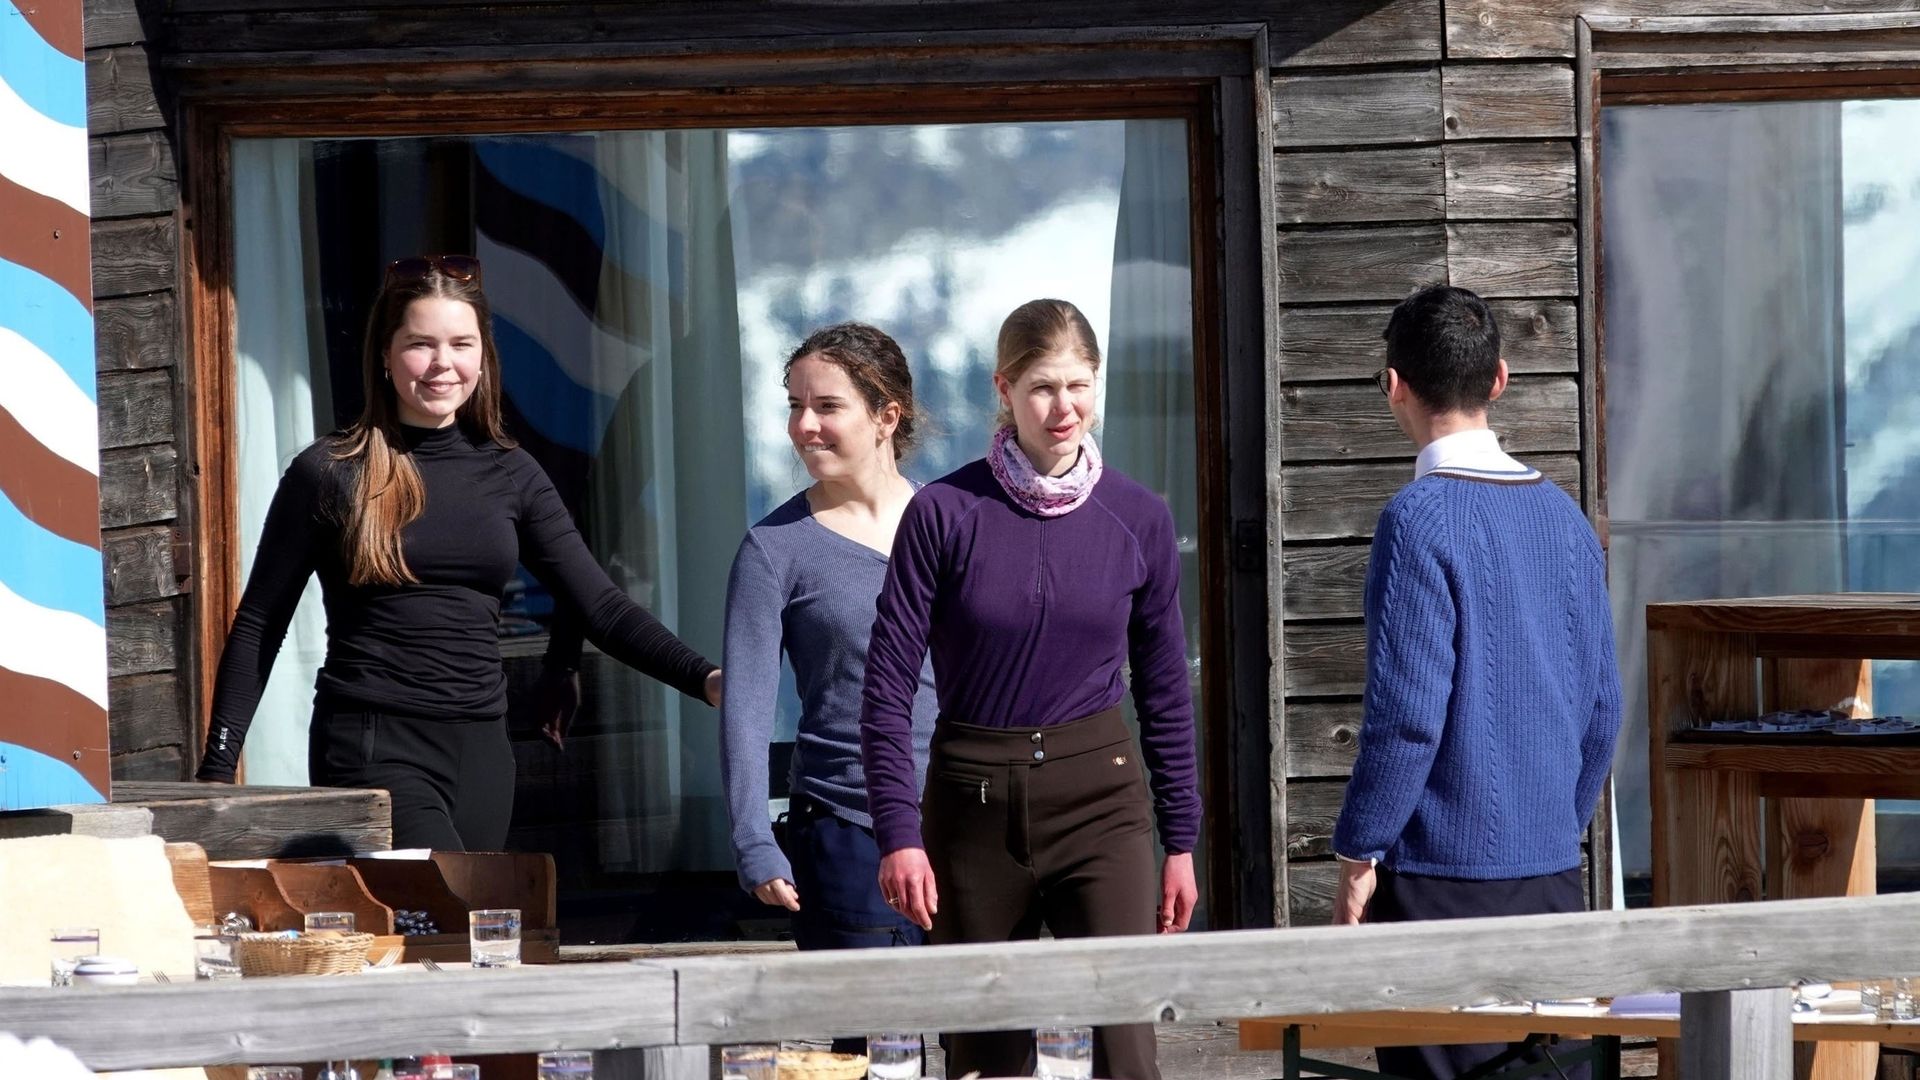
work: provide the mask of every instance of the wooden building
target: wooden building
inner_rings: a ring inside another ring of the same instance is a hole
[[[177,780],[191,773],[220,641],[240,588],[235,406],[236,262],[233,181],[238,141],[480,133],[1172,118],[1186,122],[1191,241],[1197,581],[1212,923],[1245,926],[1324,920],[1335,876],[1328,840],[1354,750],[1364,656],[1359,594],[1370,530],[1383,500],[1408,479],[1412,455],[1372,384],[1389,307],[1419,285],[1451,281],[1493,300],[1516,379],[1493,420],[1509,447],[1576,495],[1608,536],[1608,459],[1600,220],[1603,114],[1615,105],[1901,98],[1920,82],[1920,16],[1911,0],[1194,0],[1180,3],[711,1],[406,3],[390,0],[88,0],[86,32],[107,617],[116,777]]]

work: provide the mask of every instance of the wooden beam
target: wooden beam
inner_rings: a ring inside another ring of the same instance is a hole
[[[1574,296],[1578,288],[1578,238],[1573,222],[1479,222],[1447,225],[1447,258],[1449,283],[1489,296]]]
[[[1411,458],[1403,462],[1379,462],[1345,465],[1293,465],[1281,470],[1281,507],[1286,540],[1353,540],[1370,538],[1384,502],[1412,479]],[[1546,453],[1530,455],[1525,463],[1539,469],[1578,501],[1580,496],[1579,459],[1576,455]]]
[[[1282,651],[1285,673],[1285,689],[1288,696],[1359,696],[1364,688],[1366,669],[1366,639],[1364,626],[1358,621],[1327,623],[1291,623],[1286,626]]]
[[[1680,1075],[1687,1080],[1792,1080],[1793,1066],[1791,1015],[1793,991],[1786,987],[1683,994],[1681,1004]]]
[[[368,977],[299,976],[128,988],[91,1002],[42,990],[0,989],[0,1010],[13,1034],[49,1037],[97,1070],[391,1057],[420,1053],[424,1048],[455,1055],[671,1044],[675,1038],[674,973],[650,964],[534,965],[498,970],[450,969],[441,973],[390,972]]]
[[[1274,66],[1289,67],[1429,61],[1440,59],[1441,0],[1334,0],[1306,5],[1277,0],[1188,0],[1177,6],[1134,0],[1099,3],[1052,3],[1040,8],[1015,0],[962,0],[934,5],[911,2],[827,2],[766,4],[752,0],[653,2],[636,9],[572,2],[499,5],[372,2],[267,4],[256,0],[195,0],[167,4],[170,49],[198,67],[218,66],[236,55],[258,65],[274,54],[339,55],[353,50],[404,49],[431,41],[436,57],[496,56],[522,46],[532,55],[564,45],[632,55],[738,52],[780,53],[806,48],[879,51],[892,38],[910,40],[969,35],[991,41],[1031,39],[1073,31],[1117,31],[1232,23],[1259,23],[1268,35]]]
[[[1417,70],[1373,72],[1353,74],[1275,77],[1273,84],[1275,143],[1282,149],[1318,146],[1349,146],[1384,143],[1440,142],[1443,136],[1441,72],[1431,67]]]
[[[1332,834],[1342,808],[1347,784],[1344,779],[1306,781],[1294,780],[1288,784],[1289,815],[1288,856],[1294,858],[1333,855]]]
[[[175,212],[180,204],[178,174],[169,131],[150,130],[91,138],[89,144],[92,216],[96,219]]]
[[[1572,137],[1574,133],[1574,95],[1572,66],[1562,63],[1486,65],[1450,64],[1443,71],[1444,132],[1447,139],[1526,138]]]
[[[107,297],[172,289],[178,283],[178,229],[171,214],[161,216],[97,221],[92,224],[92,279],[95,297]]]
[[[100,454],[101,528],[110,529],[174,519],[178,512],[177,453],[171,444],[106,450]]]
[[[1575,156],[1572,144],[1566,141],[1524,142],[1449,143],[1445,147],[1445,214],[1450,221],[1481,219],[1572,219],[1576,216],[1575,187]]]
[[[1377,387],[1371,380],[1360,384],[1311,384],[1285,387],[1279,392],[1285,460],[1290,463],[1404,458],[1411,446]],[[1578,384],[1565,376],[1516,376],[1489,412],[1489,421],[1507,451],[1522,455],[1545,452],[1581,450]]]
[[[174,293],[169,290],[144,294],[97,300],[94,311],[97,372],[103,375],[108,372],[169,367],[175,365],[181,350],[179,315]]]
[[[97,401],[98,445],[103,449],[171,442],[175,431],[174,395],[171,369],[161,368],[128,373],[102,373],[97,378]]]
[[[1285,383],[1369,379],[1385,362],[1382,336],[1392,309],[1391,304],[1364,304],[1348,306],[1283,309],[1280,315],[1280,378]],[[1504,356],[1514,374],[1572,373],[1578,371],[1577,308],[1570,301],[1546,299],[1497,299],[1488,301],[1501,331]]]
[[[1357,751],[1363,706],[1358,701],[1336,702],[1290,702],[1286,761],[1290,778],[1343,778],[1350,774]]]
[[[1288,619],[1357,618],[1362,615],[1362,593],[1370,549],[1366,544],[1342,544],[1333,546],[1286,545],[1283,554],[1283,569],[1286,589],[1285,614]]]
[[[1283,303],[1294,303],[1400,299],[1422,286],[1447,282],[1447,227],[1437,224],[1372,228],[1302,228],[1281,231],[1278,240],[1278,299]]]
[[[86,63],[88,119],[88,132],[95,136],[132,131],[160,129],[166,127],[166,117],[155,90],[147,49],[137,45],[88,52]]]
[[[1584,16],[1597,24],[1610,26],[1627,19],[1705,27],[1740,19],[1750,25],[1754,23],[1815,25],[1857,19],[1883,23],[1903,18],[1895,13],[1920,10],[1915,0],[1476,0],[1457,2],[1447,4],[1445,33],[1448,57],[1484,59],[1575,55],[1575,18]]]
[[[1287,224],[1313,224],[1443,220],[1447,215],[1447,178],[1445,157],[1438,146],[1365,151],[1301,152],[1279,154],[1275,163],[1278,221]]]
[[[391,848],[391,798],[383,790],[213,785],[193,783],[128,783],[114,785],[113,801],[147,806],[154,813],[154,832],[168,840],[200,844],[212,859],[231,859],[362,854]]]
[[[183,610],[178,597],[157,602],[109,608],[106,615],[109,675],[115,677],[175,669],[177,665]]]
[[[181,594],[183,582],[173,562],[175,532],[170,526],[151,526],[108,531],[102,535],[102,556],[105,567],[106,604],[111,607],[162,599]]]

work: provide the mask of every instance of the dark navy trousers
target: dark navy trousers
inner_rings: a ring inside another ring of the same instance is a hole
[[[791,800],[787,826],[788,854],[801,909],[791,917],[796,946],[802,950],[870,948],[923,944],[925,932],[887,905],[878,885],[879,854],[872,830],[833,815],[824,805],[800,795]],[[839,1053],[865,1053],[864,1038],[834,1039],[833,1050]]]
[[[1384,923],[1583,911],[1585,906],[1579,867],[1561,873],[1521,879],[1482,881],[1400,874],[1381,867],[1377,874],[1377,886],[1366,913],[1367,923]],[[1406,1080],[1449,1080],[1510,1050],[1509,1043],[1441,1046],[1385,1047],[1376,1050],[1379,1071]],[[1563,1042],[1545,1051],[1537,1047],[1520,1060],[1532,1063],[1545,1061],[1544,1053],[1583,1048],[1582,1042]],[[1591,1073],[1588,1064],[1562,1067],[1566,1080],[1587,1080]]]

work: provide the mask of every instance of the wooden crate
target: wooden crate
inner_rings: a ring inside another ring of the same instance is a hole
[[[436,852],[426,860],[355,858],[336,861],[268,860],[263,866],[211,866],[210,874],[214,908],[219,912],[237,911],[249,916],[260,930],[301,929],[306,913],[321,911],[352,911],[359,929],[376,935],[369,954],[377,960],[393,949],[401,949],[400,963],[424,960],[463,964],[470,961],[466,913],[483,908],[518,908],[522,913],[522,961],[528,963],[550,963],[558,960],[558,934],[553,860],[545,854]],[[442,932],[434,935],[405,937],[395,934],[395,909],[426,910]]]

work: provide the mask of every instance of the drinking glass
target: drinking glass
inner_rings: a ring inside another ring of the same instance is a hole
[[[509,967],[518,966],[520,962],[520,945],[521,913],[519,909],[483,909],[470,912],[470,951],[471,965],[476,968]]]
[[[1092,1028],[1083,1026],[1062,1026],[1058,1027],[1043,1027],[1036,1030],[1036,1074],[1039,1080],[1090,1080],[1092,1073]]]
[[[593,1073],[593,1059],[591,1051],[555,1051],[540,1053],[537,1058],[537,1080],[591,1080]]]
[[[99,954],[99,931],[95,928],[70,928],[55,928],[50,934],[51,956],[51,985],[55,987],[71,987],[73,983],[73,972],[80,958]]]
[[[1882,983],[1878,980],[1869,979],[1861,981],[1860,988],[1861,1007],[1863,1011],[1878,1016],[1882,1008],[1883,994]]]
[[[351,1063],[346,1061],[335,1062],[329,1061],[323,1067],[317,1076],[316,1080],[360,1080],[358,1071],[351,1067]]]
[[[220,934],[218,927],[201,927],[195,938],[195,980],[220,980],[240,977],[242,972],[234,952],[234,939]]]
[[[777,1046],[769,1043],[723,1047],[721,1054],[721,1080],[777,1080]]]
[[[1913,983],[1910,978],[1902,977],[1893,980],[1888,988],[1883,990],[1883,1003],[1891,999],[1890,1018],[1896,1020],[1913,1020],[1916,1014]]]
[[[868,1038],[868,1080],[920,1080],[922,1073],[922,1043],[918,1033],[882,1032]]]
[[[303,1071],[299,1066],[285,1065],[268,1065],[248,1068],[247,1080],[304,1080]]]
[[[353,912],[311,912],[304,915],[304,931],[308,934],[319,934],[326,933],[347,934],[355,932],[355,918]]]

